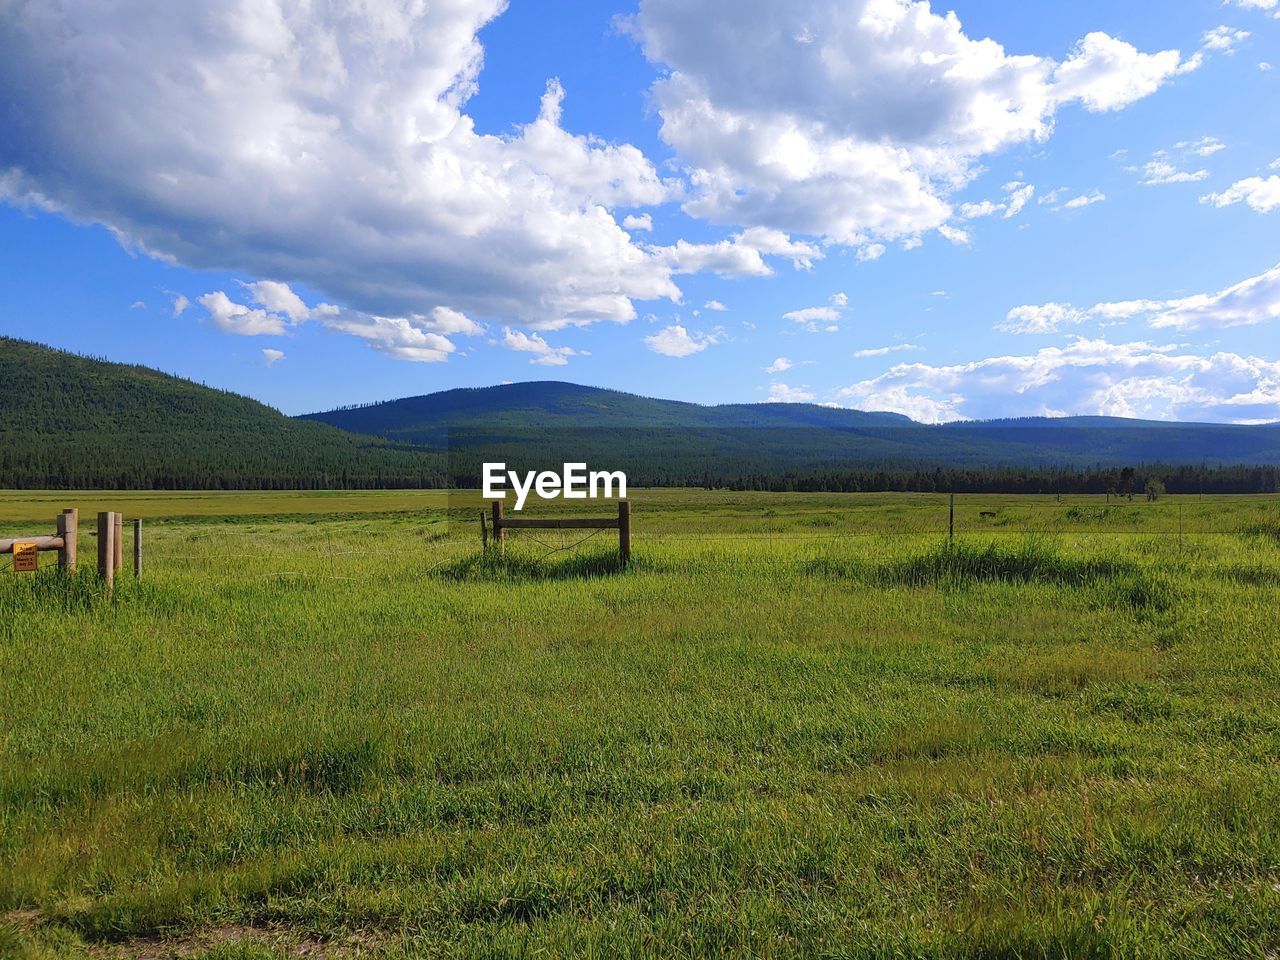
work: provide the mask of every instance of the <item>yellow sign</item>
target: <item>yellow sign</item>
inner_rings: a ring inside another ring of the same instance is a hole
[[[15,572],[35,572],[38,568],[38,546],[36,542],[24,542],[13,543],[13,567]]]

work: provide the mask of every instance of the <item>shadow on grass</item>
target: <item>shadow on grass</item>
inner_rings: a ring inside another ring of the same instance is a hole
[[[603,549],[561,553],[533,552],[523,549],[509,550],[502,556],[496,550],[460,558],[437,568],[431,576],[461,582],[580,580],[613,577],[643,567],[643,562],[634,557],[629,564],[624,565],[616,549]]]
[[[1074,557],[1063,555],[1042,537],[1029,537],[1015,543],[995,542],[980,544],[961,542],[943,543],[922,553],[876,561],[854,561],[827,557],[814,560],[807,567],[811,575],[855,579],[875,586],[940,587],[995,583],[1022,584],[1043,584],[1075,588],[1101,588],[1106,604],[1163,611],[1174,603],[1177,595],[1169,581],[1128,560],[1104,557]]]

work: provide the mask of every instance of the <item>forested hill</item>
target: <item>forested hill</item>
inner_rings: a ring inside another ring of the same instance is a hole
[[[1099,418],[1040,419],[924,426],[896,414],[859,412],[804,404],[695,405],[551,381],[459,390],[293,419],[256,401],[144,368],[82,357],[28,342],[0,338],[0,488],[275,489],[478,486],[482,462],[503,459],[525,470],[579,460],[626,471],[633,485],[705,485],[749,489],[898,490],[1002,490],[1107,489],[1123,466],[1148,467],[1143,476],[1164,477],[1173,490],[1274,491],[1280,483],[1280,427],[1150,423]]]
[[[443,461],[437,453],[398,449],[383,440],[355,436],[326,424],[292,419],[256,401],[141,367],[90,359],[28,342],[0,337],[0,488],[301,489],[335,487],[416,487],[441,485]]]

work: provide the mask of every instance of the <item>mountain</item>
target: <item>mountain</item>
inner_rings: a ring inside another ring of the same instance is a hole
[[[854,411],[807,404],[741,404],[709,406],[655,399],[561,382],[535,382],[477,389],[463,389],[308,415],[309,419],[401,442],[449,448],[450,474],[461,479],[474,478],[485,458],[553,463],[562,458],[610,465],[655,483],[693,482],[700,477],[731,477],[877,469],[1107,467],[1135,464],[1280,464],[1280,427],[1172,423],[1100,417],[1043,418],[923,425],[897,414]]]
[[[291,489],[329,487],[417,487],[441,484],[443,458],[424,450],[402,450],[382,439],[354,436],[327,424],[293,419],[254,400],[204,386],[143,367],[118,364],[71,354],[33,343],[0,337],[0,488]]]
[[[303,419],[318,420],[347,430],[415,444],[440,445],[447,441],[449,430],[526,431],[535,426],[539,430],[715,430],[814,427],[834,429],[913,426],[914,421],[894,413],[870,413],[805,404],[738,404],[713,406],[644,397],[618,391],[553,381],[450,390],[426,395],[305,415]]]
[[[1053,489],[1066,482],[1079,489],[1104,489],[1118,466],[1188,464],[1182,471],[1152,467],[1174,489],[1273,490],[1280,478],[1280,427],[1160,423],[1099,418],[1033,419],[927,426],[891,413],[870,413],[804,404],[744,404],[701,406],[558,382],[529,383],[457,390],[292,419],[257,401],[148,369],[70,354],[33,343],[0,338],[0,488],[271,489],[478,486],[483,462],[502,459],[522,471],[576,461],[626,471],[633,485],[711,485],[761,489]],[[1218,472],[1219,487],[1205,486],[1210,468],[1241,463]]]

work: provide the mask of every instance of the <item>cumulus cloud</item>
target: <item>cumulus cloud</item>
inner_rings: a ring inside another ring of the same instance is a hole
[[[552,78],[532,120],[501,136],[479,134],[464,108],[477,89],[484,53],[476,33],[504,9],[505,0],[451,0],[442,4],[371,0],[357,4],[216,0],[197,6],[132,0],[6,4],[0,40],[0,91],[7,128],[23,135],[0,137],[0,197],[104,224],[127,246],[197,268],[228,269],[305,285],[362,317],[429,317],[436,308],[541,328],[632,319],[635,300],[680,299],[665,257],[636,245],[611,210],[661,204],[679,193],[636,147],[571,133],[562,126],[563,87]],[[233,329],[278,328],[279,322],[228,310],[219,300],[218,320]],[[298,306],[275,303],[263,288],[263,312],[291,320]],[[361,330],[385,329],[385,325],[362,319]]]
[[[443,362],[457,349],[447,335],[477,336],[484,331],[484,327],[457,311],[438,306],[428,314],[403,317],[387,317],[345,309],[324,302],[310,308],[286,283],[273,280],[242,284],[255,307],[232,301],[224,291],[211,292],[198,298],[214,326],[226,333],[242,335],[279,335],[303,323],[314,321],[329,330],[358,338],[374,349],[398,359],[419,362]]]
[[[775,374],[784,372],[790,369],[794,366],[793,362],[789,359],[785,357],[779,357],[770,365],[764,369],[766,373]]]
[[[351,311],[335,311],[325,316],[325,326],[329,329],[359,338],[372,348],[396,359],[425,363],[445,362],[457,348],[448,338],[427,328],[420,317],[385,317]]]
[[[731,278],[772,276],[774,272],[764,256],[788,257],[798,271],[810,269],[814,260],[821,259],[823,254],[820,248],[812,244],[793,240],[779,231],[756,227],[739,233],[729,239],[711,243],[694,243],[680,239],[675,245],[649,247],[648,251],[674,275],[708,272]]]
[[[1052,333],[1065,326],[1082,323],[1088,320],[1117,321],[1139,318],[1152,327],[1188,330],[1255,325],[1280,319],[1280,264],[1266,272],[1216,292],[1172,299],[1145,299],[1099,303],[1087,309],[1079,309],[1068,304],[1050,303],[1039,306],[1021,306],[1010,311],[1005,320],[997,329],[1009,333]]]
[[[1105,341],[1080,339],[1064,347],[1047,347],[1033,354],[993,357],[956,365],[899,364],[880,376],[838,390],[841,402],[858,408],[898,412],[924,422],[1046,415],[1102,415],[1164,419],[1251,422],[1280,418],[1280,363],[1232,353],[1196,356],[1142,342],[1112,344]]]
[[[262,351],[263,360],[266,366],[270,367],[283,360],[286,359],[286,354],[278,349],[268,348],[264,348]]]
[[[1203,35],[1202,42],[1206,49],[1217,51],[1229,54],[1234,53],[1236,48],[1252,35],[1247,31],[1232,28],[1224,25],[1209,30]]]
[[[910,239],[948,223],[950,193],[971,179],[979,158],[1016,144],[1047,139],[1057,110],[1074,102],[1093,112],[1114,111],[1149,95],[1178,74],[1199,64],[1171,50],[1148,54],[1103,33],[1089,33],[1061,60],[1009,53],[995,40],[969,38],[955,14],[936,14],[927,3],[904,0],[797,0],[784,4],[727,0],[644,0],[630,25],[648,57],[666,70],[652,91],[661,119],[661,135],[687,166],[690,183],[686,212],[718,223],[763,226],[858,247],[870,240]]]
[[[681,324],[673,324],[653,335],[646,337],[644,341],[650,350],[661,355],[674,358],[684,358],[701,352],[717,342],[716,334],[692,333]]]
[[[830,333],[839,330],[835,323],[843,316],[848,304],[848,296],[842,292],[830,296],[827,305],[802,308],[784,313],[782,318],[801,325],[810,332],[818,332],[820,328]]]
[[[286,319],[262,309],[255,309],[231,301],[225,292],[217,291],[200,296],[199,302],[207,311],[211,323],[222,332],[246,336],[269,335],[282,335],[287,327]]]
[[[705,302],[704,305],[704,309],[714,312],[725,312],[729,309],[724,304],[717,300],[712,299]]]
[[[771,384],[767,403],[811,403],[816,399],[815,394],[806,388],[799,388],[776,382]]]
[[[181,317],[190,304],[190,300],[184,295],[179,294],[173,297],[172,314],[175,319]]]
[[[623,219],[622,225],[625,230],[650,232],[654,229],[651,214],[636,214],[628,215]]]
[[[523,331],[506,328],[501,345],[510,350],[534,354],[529,363],[545,366],[562,366],[567,364],[569,357],[577,355],[576,351],[568,347],[553,347],[539,334],[527,334]]]
[[[1213,193],[1201,198],[1201,202],[1208,203],[1220,208],[1240,203],[1246,204],[1256,211],[1264,213],[1280,208],[1280,176],[1271,176],[1267,178],[1253,177],[1238,181],[1221,193]]]

